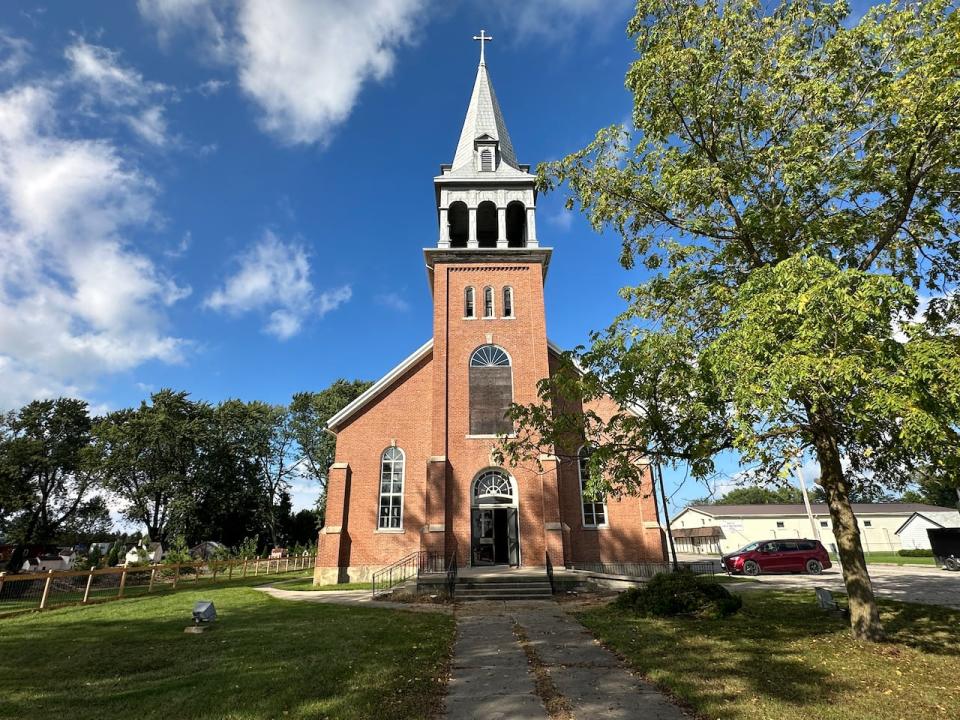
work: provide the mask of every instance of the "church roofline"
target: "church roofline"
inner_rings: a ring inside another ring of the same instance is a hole
[[[432,351],[434,342],[432,338],[424,344],[386,374],[363,393],[328,420],[326,427],[336,435],[336,428],[340,426],[357,412],[378,397],[406,372]]]

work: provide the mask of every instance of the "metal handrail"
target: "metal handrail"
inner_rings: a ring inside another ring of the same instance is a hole
[[[421,551],[417,551],[400,559],[376,572],[371,576],[372,596],[376,597],[378,593],[383,593],[391,590],[399,584],[413,577],[419,573]]]
[[[554,569],[548,551],[546,554],[546,571],[551,590],[551,594],[555,594],[554,573]]]
[[[447,575],[446,580],[448,596],[450,599],[454,599],[458,575],[458,566],[456,553],[453,553],[447,568]]]

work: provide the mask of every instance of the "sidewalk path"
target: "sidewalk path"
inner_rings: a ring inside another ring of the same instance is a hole
[[[452,614],[453,610],[452,606],[444,604],[413,603],[390,601],[373,600],[370,590],[322,591],[296,591],[286,590],[268,585],[253,587],[257,591],[263,592],[277,599],[378,608],[401,610],[417,612],[432,612],[448,614]]]
[[[552,718],[572,719],[601,718],[612,720],[682,720],[688,716],[654,688],[634,675],[557,603],[547,602],[463,604],[458,607],[457,636],[446,703],[446,717],[452,720],[479,718],[518,720]]]

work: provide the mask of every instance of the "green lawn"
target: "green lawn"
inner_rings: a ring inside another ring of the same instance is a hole
[[[753,591],[743,594],[744,608],[739,614],[723,620],[638,618],[607,606],[583,612],[578,617],[605,644],[622,654],[638,671],[694,709],[701,717],[722,720],[845,720],[954,719],[960,717],[960,612],[943,608],[891,602],[882,604],[882,617],[892,642],[876,645],[852,642],[845,619],[817,610],[812,591]]]
[[[873,563],[890,563],[900,565],[920,565],[935,566],[935,559],[932,557],[906,557],[898,555],[896,552],[875,552],[864,554],[868,564]]]
[[[77,720],[104,718],[246,720],[266,718],[422,718],[435,716],[445,684],[445,668],[454,636],[454,620],[448,615],[338,606],[273,599],[262,592],[235,584],[221,584],[86,607],[75,607],[0,619],[0,718],[50,717]],[[214,628],[200,635],[183,634],[196,599],[214,600],[219,617]]]
[[[312,577],[289,582],[279,582],[274,585],[277,589],[285,590],[308,591],[332,591],[355,590],[370,590],[372,587],[371,583],[367,582],[348,583],[314,586]]]

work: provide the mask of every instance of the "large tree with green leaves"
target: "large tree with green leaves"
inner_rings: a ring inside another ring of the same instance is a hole
[[[3,504],[0,508],[0,521],[6,534],[17,546],[8,564],[9,569],[18,570],[23,562],[25,548],[31,543],[53,543],[62,536],[102,530],[106,508],[103,498],[96,494],[99,484],[98,466],[91,441],[91,421],[86,402],[77,399],[36,400],[0,420],[0,492]]]
[[[210,409],[206,404],[192,401],[187,393],[164,389],[151,395],[150,402],[143,402],[137,409],[124,409],[112,412],[98,422],[95,429],[105,485],[126,504],[122,512],[126,518],[143,526],[152,539],[162,542],[167,541],[170,524],[176,525],[177,518],[191,512],[195,497],[189,490],[201,464],[202,450],[209,423]]]
[[[594,335],[592,345],[541,387],[543,402],[512,410],[523,431],[503,446],[514,462],[551,444],[570,448],[572,438],[585,436],[595,447],[591,477],[607,493],[636,488],[642,460],[686,464],[697,477],[710,474],[716,454],[734,448],[760,478],[779,479],[806,455],[816,458],[837,541],[855,637],[876,641],[884,636],[851,505],[850,492],[863,485],[902,486],[911,467],[922,466],[939,478],[957,470],[960,411],[960,353],[956,286],[960,271],[957,215],[960,210],[960,19],[951,0],[880,5],[852,23],[846,1],[786,0],[775,6],[753,0],[640,0],[628,28],[638,54],[625,79],[634,99],[631,127],[604,128],[587,148],[538,169],[540,186],[545,192],[563,184],[596,229],[611,227],[623,238],[622,265],[647,268],[650,278],[622,291],[629,307],[607,331]],[[625,410],[610,417],[564,412],[571,399],[603,397],[615,398]]]
[[[301,392],[294,395],[290,406],[292,430],[300,450],[304,473],[318,483],[320,491],[317,508],[320,524],[324,520],[326,501],[326,490],[328,471],[335,458],[336,437],[326,429],[327,421],[371,386],[372,382],[359,380],[349,381],[341,378],[336,380],[327,388],[318,392]]]

